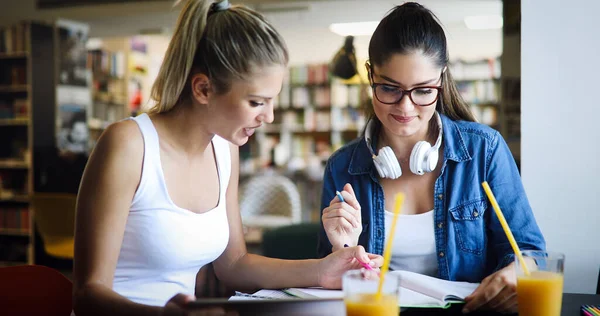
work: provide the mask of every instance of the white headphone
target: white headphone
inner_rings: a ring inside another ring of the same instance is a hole
[[[435,114],[439,129],[439,134],[433,148],[430,143],[426,141],[420,141],[416,143],[411,152],[409,165],[411,172],[418,175],[422,175],[427,172],[432,172],[437,165],[439,156],[439,149],[441,145],[443,131],[441,118],[437,110]],[[400,164],[396,156],[391,147],[387,146],[380,149],[378,155],[375,155],[372,148],[372,139],[371,134],[374,127],[375,120],[370,120],[365,130],[365,138],[368,148],[371,153],[376,168],[380,176],[383,178],[398,179],[402,174]]]

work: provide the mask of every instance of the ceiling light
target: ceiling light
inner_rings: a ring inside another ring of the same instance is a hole
[[[366,22],[362,22],[342,23],[334,23],[329,26],[330,31],[339,35],[344,36],[368,36],[372,35],[378,25],[379,21],[370,21]]]
[[[464,20],[466,27],[472,30],[499,29],[503,27],[503,18],[498,15],[483,15],[481,16],[467,16]]]

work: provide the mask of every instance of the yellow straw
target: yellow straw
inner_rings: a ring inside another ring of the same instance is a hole
[[[380,301],[382,293],[382,289],[384,282],[385,276],[388,270],[391,257],[391,251],[393,239],[393,236],[395,236],[395,230],[398,217],[399,216],[404,199],[404,195],[401,191],[400,193],[396,194],[395,201],[394,215],[389,234],[388,240],[386,245],[384,249],[384,261],[380,272],[380,276],[377,293],[376,294],[376,299]]]
[[[520,250],[509,227],[497,202],[486,180],[482,184],[482,185],[488,197],[491,202],[497,216],[514,252],[518,259],[521,264],[522,268],[524,271],[525,275],[530,275],[530,273],[523,258]]]

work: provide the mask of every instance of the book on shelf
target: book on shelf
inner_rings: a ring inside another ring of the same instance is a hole
[[[18,53],[28,51],[29,49],[26,39],[27,29],[27,23],[18,23],[13,25],[1,28],[0,29],[0,53],[7,53],[5,54]]]
[[[479,285],[479,283],[474,283],[449,281],[420,274],[406,271],[391,271],[387,273],[400,275],[401,281],[401,286],[399,296],[399,306],[405,308],[448,308],[451,304],[464,303],[464,299],[474,291]],[[266,289],[260,290],[252,294],[238,294],[236,298],[232,297],[231,299],[294,299],[337,298],[342,299],[344,295],[342,290],[330,290],[319,288],[287,288],[279,290]]]
[[[10,230],[17,231],[28,231],[30,227],[29,222],[29,209],[26,207],[0,207],[0,231]]]

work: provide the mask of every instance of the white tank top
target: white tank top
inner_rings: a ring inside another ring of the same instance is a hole
[[[135,302],[148,305],[162,306],[177,293],[194,295],[196,275],[201,267],[213,261],[221,255],[227,246],[229,238],[229,229],[226,211],[226,193],[231,171],[231,159],[228,141],[216,136],[212,140],[219,178],[220,192],[218,205],[214,209],[200,214],[178,207],[171,199],[168,193],[161,164],[158,134],[147,113],[132,119],[139,125],[144,141],[144,154],[142,174],[139,186],[134,196],[128,216],[125,231],[113,281],[113,290]]]
[[[434,210],[425,213],[414,215],[400,215],[398,219],[393,240],[390,264],[390,269],[397,270],[405,270],[436,277],[438,269],[434,229]],[[393,218],[393,213],[385,210],[385,245],[387,245],[388,236]]]

